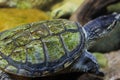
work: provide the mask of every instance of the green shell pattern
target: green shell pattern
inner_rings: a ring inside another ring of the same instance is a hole
[[[62,61],[62,58],[65,56],[69,56],[70,52],[76,48],[80,44],[81,37],[78,27],[75,22],[70,21],[62,19],[55,19],[57,20],[52,20],[37,22],[16,27],[16,28],[5,31],[0,33],[0,68],[4,71],[6,72],[24,76],[24,75],[28,75],[32,74],[28,71],[31,69],[35,69],[34,68],[30,68],[38,64],[41,64],[40,68],[44,67],[45,66],[49,66],[49,67],[53,66],[53,65],[49,63],[55,62],[56,63],[55,65],[59,65],[58,62]],[[70,61],[70,64],[66,64],[66,67],[70,65],[71,63]],[[23,64],[28,64],[26,70],[26,65]],[[37,73],[36,75],[38,75]],[[28,66],[29,65],[31,66]]]

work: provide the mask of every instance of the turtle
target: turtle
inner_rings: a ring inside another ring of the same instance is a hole
[[[68,72],[76,71],[88,73],[92,73],[96,75],[101,75],[103,72],[99,70],[99,65],[96,59],[91,53],[87,51],[87,47],[89,43],[103,37],[107,34],[115,27],[116,23],[120,21],[120,14],[115,13],[117,14],[112,14],[101,16],[87,23],[83,26],[80,25],[80,23],[64,19],[58,19],[48,20],[21,25],[15,28],[4,31],[0,33],[0,69],[7,74],[10,74],[18,76],[34,78],[32,77],[42,77],[51,75],[58,74],[67,69]]]

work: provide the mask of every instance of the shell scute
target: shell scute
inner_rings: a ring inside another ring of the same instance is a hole
[[[49,55],[48,53],[49,57],[49,62],[54,61],[60,59],[60,56],[61,58],[64,54],[64,51],[62,47],[62,44],[61,44],[58,36],[50,36],[48,37],[43,39],[44,43],[46,44],[47,48]]]
[[[6,68],[6,72],[8,72],[10,71],[7,71],[7,67],[1,67],[1,65],[6,65],[15,67],[19,71],[17,71],[18,73],[10,72],[15,74],[25,76],[25,75],[21,74],[20,73],[27,72],[26,76],[28,72],[28,74],[33,74],[32,76],[39,76],[39,73],[46,73],[44,72],[50,73],[51,69],[52,70],[56,72],[63,69],[63,68],[67,67],[71,64],[73,60],[69,60],[73,57],[74,57],[74,54],[78,56],[76,57],[80,56],[77,54],[81,49],[81,42],[82,36],[81,38],[81,33],[78,29],[78,26],[73,22],[65,20],[49,20],[51,21],[47,21],[37,22],[25,25],[19,26],[13,29],[0,33],[0,56],[2,60],[0,60],[0,62],[3,60],[4,60],[7,62],[9,62],[9,64],[5,63],[7,64],[0,63],[0,66],[2,69]],[[12,70],[13,69],[9,70],[12,71]],[[38,74],[35,73],[37,72]],[[28,75],[30,76],[32,75]],[[82,47],[83,49],[83,46]]]
[[[30,30],[31,37],[34,39],[38,39],[49,35],[50,34],[48,28],[44,23],[44,21],[42,25],[41,23],[43,22],[39,23],[29,25],[31,26],[29,30]]]
[[[24,48],[26,47],[18,47],[14,48],[14,50],[10,53],[9,54],[9,55],[13,60],[24,63],[26,62],[25,59],[26,61],[26,56],[23,55],[26,54],[25,49]]]
[[[74,33],[68,32],[66,32],[62,34],[63,40],[64,38],[64,43],[66,46],[68,50],[68,51],[72,51],[76,46],[77,45],[79,44],[80,38],[77,37],[80,37],[79,32]]]
[[[0,64],[3,64],[1,65],[0,66],[0,67],[4,69],[8,64],[8,62],[6,60],[2,59],[0,60]]]
[[[27,62],[31,62],[33,64],[37,63],[41,63],[44,62],[44,57],[43,48],[40,40],[35,40],[26,45],[26,54]]]

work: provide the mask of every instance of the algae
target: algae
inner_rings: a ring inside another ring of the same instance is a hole
[[[18,25],[29,23],[43,20],[47,20],[50,19],[47,14],[46,14],[42,11],[35,9],[23,9],[9,8],[1,8],[0,11],[0,22],[1,20],[0,25],[0,31],[3,31],[10,28],[14,27]]]
[[[107,7],[108,11],[111,12],[120,12],[120,1],[119,3],[113,4]]]
[[[107,60],[104,55],[104,54],[98,52],[94,52],[93,55],[97,58],[98,64],[101,66],[99,67],[105,68],[107,65]]]

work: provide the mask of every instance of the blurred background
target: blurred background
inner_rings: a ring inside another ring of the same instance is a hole
[[[89,21],[93,19],[102,15],[112,14],[114,12],[120,13],[120,0],[78,0],[0,0],[0,30],[1,32],[8,29],[24,24],[38,21],[54,19],[58,19],[62,18],[63,19],[68,19],[72,21],[76,21],[80,23],[82,25],[86,24]],[[96,56],[99,63],[101,67],[101,71],[102,69],[105,73],[106,74],[104,80],[120,80],[120,24],[119,22],[116,26],[116,27],[109,35],[104,38],[99,40],[89,47],[89,51],[90,51]],[[91,80],[89,79],[96,80],[103,80],[89,75],[84,74],[86,75],[79,76],[78,80]],[[87,75],[87,79],[86,77]]]

